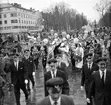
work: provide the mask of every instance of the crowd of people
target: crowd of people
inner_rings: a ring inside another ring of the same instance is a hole
[[[31,93],[30,80],[32,84],[32,89],[36,88],[35,87],[35,73],[38,68],[40,61],[42,65],[44,73],[44,85],[45,83],[44,92],[44,96],[46,97],[50,96],[49,99],[53,104],[54,99],[56,102],[59,98],[59,104],[61,99],[65,100],[64,102],[68,101],[67,105],[74,105],[74,102],[68,97],[70,90],[69,84],[68,82],[69,74],[72,72],[76,71],[81,72],[81,90],[85,89],[86,95],[87,104],[92,105],[92,96],[94,99],[95,105],[109,105],[111,104],[110,97],[111,99],[111,94],[110,90],[111,86],[111,80],[109,79],[107,84],[102,83],[107,86],[105,87],[101,88],[101,84],[99,85],[100,80],[99,82],[98,72],[102,70],[104,71],[105,69],[105,77],[103,78],[107,78],[106,71],[107,71],[108,63],[111,59],[111,31],[110,27],[104,27],[100,28],[97,28],[88,32],[88,31],[84,30],[86,31],[81,30],[74,32],[64,32],[66,31],[60,32],[49,32],[44,39],[39,36],[43,33],[38,33],[37,38],[24,40],[15,41],[12,45],[7,41],[1,43],[0,58],[0,101],[1,105],[3,104],[3,96],[5,95],[3,91],[3,88],[7,85],[9,89],[9,91],[13,91],[11,87],[14,87],[14,92],[16,100],[16,105],[20,105],[20,89],[22,89],[25,95],[26,103],[28,100],[28,98]],[[44,99],[42,103],[42,101],[37,105],[47,105],[49,101],[48,100],[48,99]],[[108,79],[109,78],[111,73],[108,71],[109,76]],[[65,96],[61,96],[61,94],[65,94]],[[57,103],[53,105],[59,105]],[[63,102],[61,105],[65,105]],[[102,74],[101,72],[101,76],[102,78]]]

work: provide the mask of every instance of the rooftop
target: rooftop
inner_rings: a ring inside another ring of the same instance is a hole
[[[21,6],[21,4],[15,3],[3,3],[1,4],[0,5],[0,9],[6,8],[15,7],[21,9],[23,9],[27,11],[33,12],[36,13],[34,12],[39,12],[37,9],[37,11],[34,9],[30,7],[30,9],[27,9]]]

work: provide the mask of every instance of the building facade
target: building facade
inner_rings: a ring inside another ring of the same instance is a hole
[[[22,32],[29,32],[31,30],[38,30],[41,25],[41,21],[40,23],[42,17],[40,12],[38,11],[33,10],[35,9],[29,8],[31,9],[26,9],[20,6],[22,5],[16,3],[12,4],[6,3],[4,4],[0,4],[0,33],[3,34],[15,33]]]

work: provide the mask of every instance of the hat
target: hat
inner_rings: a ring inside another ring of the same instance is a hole
[[[97,63],[102,62],[102,61],[106,63],[107,59],[104,57],[99,57],[101,58],[97,59],[96,63],[97,61]]]
[[[53,58],[49,60],[48,62],[50,65],[51,62],[56,63],[57,61],[57,60]]]
[[[62,78],[58,77],[54,78],[52,78],[46,81],[46,86],[53,87],[59,85],[59,86],[63,84],[64,82],[64,80]]]
[[[93,55],[92,53],[88,53],[87,55],[86,53],[86,58],[90,56],[94,56]]]

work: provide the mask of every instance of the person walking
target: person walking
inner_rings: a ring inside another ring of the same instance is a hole
[[[73,98],[67,95],[60,94],[62,93],[62,92],[64,80],[63,79],[59,77],[54,77],[56,78],[52,78],[46,81],[46,85],[45,83],[48,93],[50,94],[48,96],[44,98],[40,101],[36,104],[38,105],[75,105]]]
[[[23,62],[24,61],[20,61],[19,57],[19,53],[18,55],[17,53],[13,55],[13,61],[9,68],[4,68],[5,72],[11,72],[11,83],[13,84],[14,88],[14,90],[16,102],[17,105],[20,105],[20,89],[22,89],[25,95],[25,98],[27,102],[28,100],[28,93],[26,87],[27,82],[28,84],[28,73],[27,68],[26,70]]]
[[[90,97],[93,97],[94,99],[94,101],[95,105],[111,105],[111,71],[107,70],[107,59],[103,57],[102,57],[97,60],[97,61],[99,68],[99,70],[93,73],[92,76],[92,81],[90,86],[89,93],[87,97],[87,102],[89,103],[91,102]]]
[[[81,79],[81,90],[84,90],[84,86],[85,86],[85,90],[86,96],[87,97],[89,92],[89,88],[91,83],[91,74],[96,71],[100,69],[99,68],[97,64],[93,62],[93,54],[92,53],[88,53],[86,56],[86,60],[88,60],[85,62],[88,62],[84,64],[82,68]],[[92,100],[91,103],[87,103],[87,105],[92,105]]]
[[[70,95],[69,94],[69,85],[67,80],[66,75],[63,71],[57,69],[57,60],[55,59],[50,59],[48,62],[48,63],[50,67],[50,71],[46,72],[44,76],[45,84],[46,82],[46,81],[52,78],[59,77],[61,77],[64,81],[63,85],[62,94]],[[49,96],[47,95],[49,94],[46,88],[46,85],[45,88],[45,96]]]
[[[28,82],[27,87],[29,95],[31,93],[30,90],[31,92],[30,85],[30,80],[32,83],[32,88],[34,88],[35,84],[34,78],[35,74],[35,67],[33,58],[30,56],[30,51],[27,49],[25,49],[24,52],[24,58],[22,59],[24,63],[25,67],[25,68],[28,72]]]

